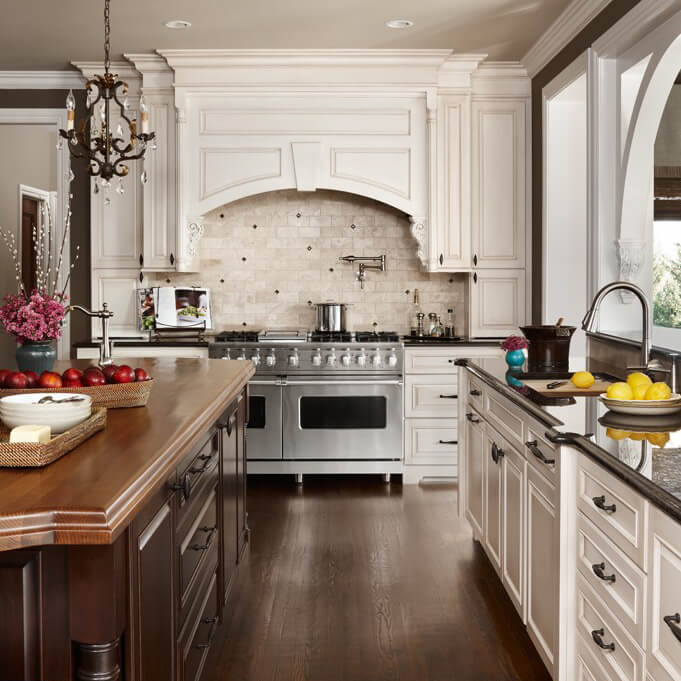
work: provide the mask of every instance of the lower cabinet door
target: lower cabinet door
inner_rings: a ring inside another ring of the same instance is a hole
[[[237,503],[237,542],[238,560],[240,560],[248,538],[247,495],[247,455],[245,433],[247,399],[242,399],[239,404],[236,423],[237,455],[236,493]]]
[[[484,425],[480,417],[474,411],[469,411],[466,415],[466,449],[465,453],[466,459],[466,516],[481,539],[483,538],[485,485],[484,461],[485,439]]]
[[[526,463],[523,457],[514,449],[507,446],[501,459],[503,492],[502,525],[503,548],[502,553],[502,581],[513,603],[521,617],[525,622],[524,554],[525,536],[525,503]]]
[[[135,678],[141,681],[155,681],[174,678],[175,642],[174,619],[175,592],[173,584],[174,576],[173,566],[175,562],[174,545],[175,524],[173,500],[160,494],[136,517],[131,526],[130,548],[134,557],[132,561],[132,582],[135,586],[133,602],[134,632],[133,648],[134,652]]]
[[[650,570],[648,578],[649,592],[649,606],[647,671],[655,681],[678,681],[681,677],[681,534],[678,523],[656,509],[652,514],[650,538]]]
[[[504,455],[504,444],[500,437],[487,426],[486,444],[484,452],[485,470],[485,512],[486,522],[484,536],[484,545],[489,558],[498,573],[501,574],[502,552],[502,466],[501,461]]]
[[[225,602],[230,591],[238,559],[237,546],[237,462],[238,444],[237,440],[238,410],[232,409],[224,414],[220,422],[221,437],[222,471],[222,501],[223,575],[223,597]]]
[[[553,673],[555,661],[555,650],[559,601],[558,590],[559,566],[558,561],[558,544],[556,540],[557,524],[555,489],[546,479],[532,468],[528,466],[527,474],[527,626],[530,637],[550,672]]]

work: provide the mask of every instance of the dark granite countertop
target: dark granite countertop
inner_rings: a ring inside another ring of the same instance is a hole
[[[162,340],[132,339],[113,339],[115,347],[143,347],[147,346],[156,347],[209,347],[211,340],[200,341],[196,340]],[[96,342],[81,341],[83,342],[76,342],[72,344],[72,348],[98,348],[100,343]]]
[[[681,523],[681,416],[665,417],[643,417],[627,416],[611,412],[595,397],[547,398],[526,386],[517,385],[523,374],[509,372],[503,358],[472,360],[463,359],[456,362],[526,411],[546,427],[546,437],[555,442],[572,446],[584,453],[635,489],[652,503],[677,521]]]
[[[424,346],[428,347],[439,346],[445,347],[458,346],[499,346],[502,339],[492,338],[480,338],[458,337],[451,339],[442,339],[423,337],[403,336],[402,341],[405,347],[415,347]]]

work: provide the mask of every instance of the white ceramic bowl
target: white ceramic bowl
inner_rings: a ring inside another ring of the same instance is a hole
[[[620,400],[607,397],[606,393],[600,394],[600,399],[606,406],[610,410],[617,413],[640,416],[658,416],[669,415],[681,411],[681,395],[673,392],[668,400]]]
[[[9,396],[0,399],[0,419],[9,429],[21,425],[49,425],[53,433],[61,433],[89,418],[92,407],[91,396],[71,393],[40,393],[36,392]],[[57,401],[38,404],[39,400],[48,395]],[[85,398],[75,402],[58,402],[70,397]]]

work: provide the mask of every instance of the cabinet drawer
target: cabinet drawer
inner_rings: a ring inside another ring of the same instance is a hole
[[[645,539],[647,527],[648,505],[647,501],[631,488],[617,479],[600,466],[580,453],[578,467],[577,492],[578,508],[600,529],[630,558],[642,569],[646,571],[646,556],[647,548]]]
[[[508,438],[514,445],[520,448],[524,447],[523,434],[523,419],[519,412],[506,400],[498,395],[492,390],[488,390],[486,393],[485,405],[486,404],[485,414],[487,419],[491,422],[500,430],[501,434]]]
[[[199,613],[184,637],[182,642],[181,655],[182,653],[181,668],[182,673],[181,681],[197,681],[200,677],[218,625],[219,613],[219,603],[217,573],[215,572],[211,577],[203,599]]]
[[[557,471],[559,470],[559,463],[560,449],[547,441],[540,433],[540,428],[528,427],[525,436],[525,450],[528,461],[533,467],[543,475],[556,484]]]
[[[181,607],[185,606],[192,584],[196,579],[202,565],[204,565],[212,547],[218,544],[218,503],[216,489],[214,488],[209,495],[196,518],[179,545],[179,577],[181,601]]]
[[[428,349],[421,348],[417,349],[405,349],[405,374],[434,374],[438,375],[447,374],[456,375],[458,372],[458,368],[454,362],[458,359],[467,355],[443,348]]]
[[[405,419],[405,464],[426,464],[457,465],[458,438],[458,419]]]
[[[607,610],[608,609],[579,572],[577,578],[577,627],[579,635],[598,660],[613,678],[624,681],[644,681],[644,653],[628,636],[625,630]]]
[[[645,608],[645,576],[612,542],[581,513],[577,513],[577,564],[579,570],[610,610],[629,632],[639,645],[644,646]]]
[[[575,675],[576,681],[614,681],[613,677],[605,671],[605,670],[591,648],[591,644],[587,642],[581,637],[577,637],[575,643],[576,656],[575,657]]]
[[[483,409],[484,391],[485,393],[484,384],[470,374],[468,374],[467,401],[480,411]]]
[[[675,636],[675,632],[681,634],[681,530],[680,525],[655,508],[652,514],[650,539],[651,547],[651,564],[648,582],[649,586],[648,658],[648,671],[655,681],[678,681],[681,677],[681,641]]]
[[[432,375],[421,376],[417,375],[410,375],[405,378],[405,417],[444,417],[455,418],[457,413],[458,384],[457,375],[436,376]]]

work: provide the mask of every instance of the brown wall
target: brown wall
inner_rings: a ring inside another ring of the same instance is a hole
[[[87,173],[87,165],[82,161],[74,159],[72,166],[75,176],[71,185],[72,199],[71,258],[74,259],[76,245],[80,245],[79,261],[72,274],[71,289],[71,298],[74,303],[90,306],[90,208],[89,177]],[[0,90],[0,108],[60,108],[64,106],[67,90]],[[72,315],[71,320],[71,343],[90,339],[89,321],[82,315]],[[77,110],[83,111],[85,104],[85,90],[75,91]],[[3,296],[7,292],[0,292]]]
[[[606,8],[548,63],[532,80],[532,232],[533,236],[532,251],[533,272],[532,277],[532,315],[534,323],[541,323],[542,297],[542,259],[543,187],[543,112],[542,89],[594,43],[598,38],[642,0],[612,0]]]

